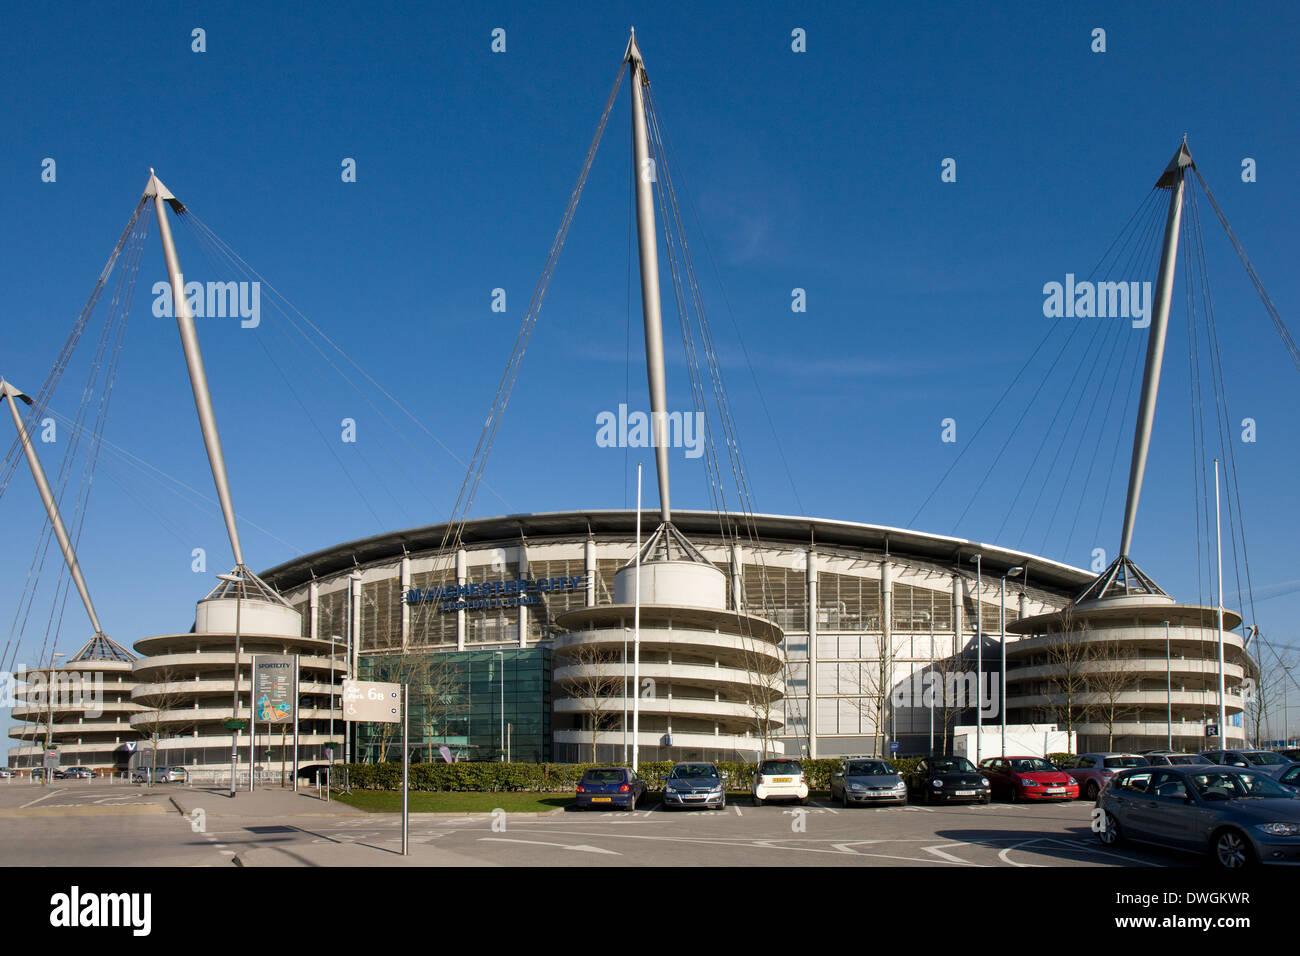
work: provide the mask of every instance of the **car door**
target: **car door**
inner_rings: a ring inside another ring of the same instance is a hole
[[[1172,771],[1162,770],[1153,773],[1143,805],[1142,815],[1152,839],[1164,844],[1190,850],[1199,845],[1196,830],[1197,806],[1189,797],[1189,788],[1183,776]]]
[[[1121,828],[1127,835],[1136,839],[1151,839],[1151,822],[1153,815],[1151,808],[1147,806],[1147,792],[1152,773],[1144,771],[1134,771],[1124,775],[1117,785],[1113,785],[1109,790],[1111,810],[1119,820]]]

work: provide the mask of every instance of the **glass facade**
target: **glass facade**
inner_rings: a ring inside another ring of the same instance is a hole
[[[458,760],[470,760],[536,762],[551,760],[551,650],[547,647],[535,647],[459,652],[437,652],[363,656],[359,662],[359,679],[408,683],[410,690],[409,735],[412,761],[441,761],[440,748],[446,746]],[[356,743],[359,761],[401,760],[401,725],[357,724]]]

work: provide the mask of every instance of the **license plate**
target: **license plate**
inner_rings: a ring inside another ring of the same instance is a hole
[[[958,790],[955,795],[962,796],[971,796],[975,795],[975,790]]]
[[[590,802],[612,802],[612,797],[592,797]]]
[[[1048,793],[1062,793],[1066,792],[1066,787],[1050,787],[1046,789]]]
[[[774,783],[787,783],[791,782],[792,778],[790,777],[778,777],[774,778]]]

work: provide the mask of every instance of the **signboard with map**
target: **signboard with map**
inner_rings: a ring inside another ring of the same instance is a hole
[[[254,720],[258,723],[280,724],[294,721],[294,690],[296,682],[297,658],[291,655],[258,655],[253,658],[254,706]]]

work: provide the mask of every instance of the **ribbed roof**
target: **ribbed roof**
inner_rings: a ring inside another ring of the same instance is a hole
[[[75,663],[93,661],[109,661],[130,663],[137,660],[137,656],[103,634],[96,634],[77,652],[66,663]]]
[[[749,536],[740,529],[751,528],[762,544],[766,546],[804,548],[812,544],[916,558],[971,573],[970,555],[981,554],[986,578],[1018,566],[1026,566],[1036,585],[1072,594],[1095,579],[1092,573],[1047,558],[973,541],[917,531],[824,518],[673,510],[673,525],[693,538],[719,537],[725,524],[742,538]],[[293,559],[263,572],[264,579],[283,593],[302,586],[314,579],[373,563],[400,559],[403,555],[436,552],[441,545],[446,525],[438,524],[385,533],[336,545]],[[464,527],[462,539],[466,547],[499,545],[528,539],[598,535],[632,536],[636,528],[635,510],[592,510],[509,515],[470,520]],[[658,525],[658,512],[644,512],[641,519],[647,535]]]

